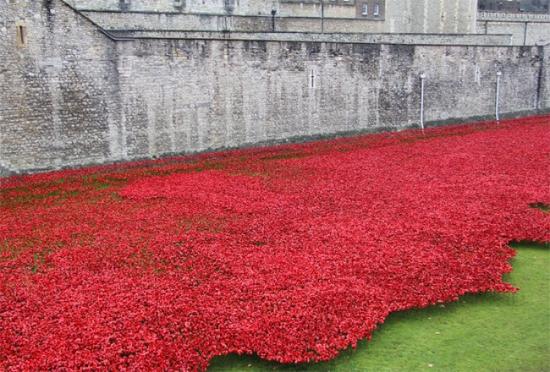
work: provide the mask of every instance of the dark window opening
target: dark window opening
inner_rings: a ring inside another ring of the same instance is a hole
[[[26,26],[21,24],[17,24],[16,29],[16,37],[17,45],[20,47],[25,47],[27,43],[27,33]]]

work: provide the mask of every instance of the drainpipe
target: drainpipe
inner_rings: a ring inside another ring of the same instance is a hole
[[[272,32],[275,32],[276,27],[275,26],[275,18],[277,11],[276,9],[272,9],[271,11],[272,19]]]
[[[502,72],[501,71],[497,71],[496,76],[497,74],[496,87],[496,92],[495,107],[496,121],[498,122],[500,121],[499,108],[500,85],[500,81],[502,74]]]
[[[324,0],[322,0],[320,1],[321,7],[321,33],[324,33]]]
[[[420,116],[420,123],[422,130],[423,134],[424,132],[424,127],[425,129],[424,120],[424,95],[425,81],[426,75],[423,73],[420,74],[421,90],[421,97]]]

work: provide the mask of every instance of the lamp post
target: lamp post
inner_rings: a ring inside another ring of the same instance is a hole
[[[499,108],[500,85],[500,81],[502,74],[502,73],[499,69],[496,74],[496,90],[495,107],[495,111],[496,121],[498,122],[500,121]]]
[[[420,123],[422,130],[423,134],[424,132],[424,94],[425,80],[426,76],[425,73],[421,73],[420,75],[421,89],[421,97],[420,116]]]

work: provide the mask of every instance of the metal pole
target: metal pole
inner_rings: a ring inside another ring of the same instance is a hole
[[[423,134],[424,132],[424,127],[425,129],[424,122],[424,94],[425,80],[426,76],[423,72],[420,76],[421,86],[421,98],[420,117],[420,123],[422,130]]]
[[[321,33],[324,33],[324,0],[322,0],[320,1],[321,5]]]
[[[272,17],[272,32],[275,32],[275,18],[277,11],[276,9],[272,9],[271,13]]]
[[[502,73],[501,71],[497,71],[496,90],[495,108],[496,120],[498,122],[500,121],[499,108],[500,85],[500,80]]]

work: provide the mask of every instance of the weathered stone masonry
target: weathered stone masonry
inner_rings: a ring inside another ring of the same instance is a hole
[[[509,34],[513,37],[511,41],[513,45],[542,45],[550,42],[550,14],[509,13],[501,13],[479,12],[477,19],[477,34]]]
[[[10,3],[0,0],[0,57],[4,62],[0,68],[0,167],[14,171],[30,171],[230,147],[302,137],[387,128],[399,129],[419,124],[419,74],[426,73],[426,119],[433,122],[494,115],[496,70],[503,71],[501,105],[502,113],[533,112],[550,108],[549,90],[548,49],[543,63],[541,57],[543,47],[463,46],[378,44],[310,41],[305,33],[302,41],[209,39],[131,38],[116,41],[103,34],[96,26],[59,1],[20,2]],[[23,20],[27,28],[27,46],[17,46],[16,27]]]
[[[120,157],[117,142],[121,111],[118,82],[116,44],[97,31],[97,28],[71,9],[56,1],[11,1],[0,0],[0,113],[0,167],[14,171],[44,169],[102,162]],[[24,27],[27,45],[21,45],[17,38],[16,27]]]

